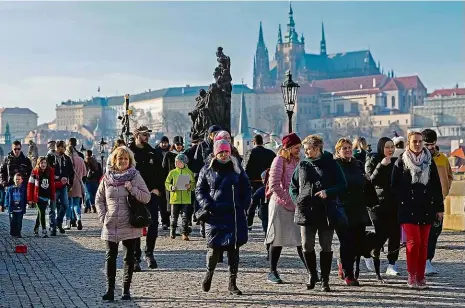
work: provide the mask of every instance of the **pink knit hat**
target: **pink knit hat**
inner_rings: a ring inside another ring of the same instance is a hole
[[[230,139],[230,135],[227,131],[221,130],[223,131],[219,131],[215,136],[214,140],[215,142],[219,140],[225,140]]]
[[[219,141],[215,141],[214,146],[214,155],[216,155],[221,152],[226,151],[231,152],[231,147],[228,141],[226,140],[217,140]]]

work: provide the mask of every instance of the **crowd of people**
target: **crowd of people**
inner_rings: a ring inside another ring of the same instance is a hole
[[[34,167],[21,151],[21,144],[15,140],[12,150],[0,167],[1,183],[5,189],[4,205],[10,213],[11,236],[21,237],[22,218],[27,206],[37,206],[38,211],[34,234],[55,236],[74,226],[82,231],[81,206],[88,212],[95,211],[102,226],[101,238],[106,242],[106,266],[107,288],[102,300],[114,300],[118,246],[121,241],[124,248],[123,300],[130,300],[130,287],[133,274],[142,270],[141,236],[147,237],[144,255],[148,268],[156,269],[158,265],[154,255],[160,219],[162,230],[168,230],[173,241],[177,237],[178,221],[181,215],[181,239],[189,242],[193,223],[200,225],[200,236],[207,240],[207,270],[201,285],[204,292],[210,290],[216,266],[226,251],[229,269],[229,291],[233,296],[242,294],[236,283],[239,270],[240,247],[247,243],[257,210],[265,234],[264,253],[269,263],[268,282],[276,284],[284,283],[277,270],[283,247],[294,247],[308,274],[307,289],[314,289],[318,284],[323,292],[330,292],[329,278],[334,256],[332,247],[334,232],[340,242],[337,261],[339,277],[349,286],[359,286],[360,263],[363,256],[368,268],[382,281],[380,256],[387,241],[387,276],[399,276],[400,272],[396,265],[401,249],[405,247],[409,288],[427,289],[425,275],[437,273],[432,264],[437,241],[441,232],[445,198],[451,186],[452,174],[447,158],[436,147],[437,137],[435,131],[411,132],[406,139],[398,136],[380,138],[374,154],[364,138],[338,140],[333,153],[324,150],[324,141],[319,135],[309,135],[302,140],[294,132],[285,136],[277,153],[264,147],[263,136],[253,136],[254,147],[242,156],[231,142],[231,135],[216,124],[209,128],[204,140],[195,134],[191,138],[191,146],[186,150],[182,136],[174,137],[172,146],[166,136],[154,149],[149,143],[151,131],[143,125],[133,131],[134,141],[127,146],[123,140],[117,141],[108,158],[105,171],[88,150],[84,156],[76,148],[76,140],[50,142],[47,156],[38,158]],[[151,219],[146,230],[134,224],[130,216],[136,204],[145,208]],[[315,248],[316,234],[321,250],[318,258]],[[49,230],[44,221],[49,207]],[[366,230],[372,224],[375,232]]]

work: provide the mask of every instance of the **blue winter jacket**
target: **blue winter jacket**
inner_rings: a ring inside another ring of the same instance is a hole
[[[18,210],[22,210],[23,215],[26,211],[27,198],[26,193],[26,186],[24,182],[20,187],[15,186],[15,185],[8,187],[5,197],[5,206],[8,207],[8,211],[9,213],[18,212]],[[14,201],[14,194],[19,194],[20,198],[19,204],[16,205]]]
[[[211,248],[229,247],[234,246],[239,247],[248,242],[248,231],[247,226],[246,211],[251,201],[251,189],[248,177],[235,157],[231,157],[231,161],[225,164],[221,164],[214,158],[209,165],[204,166],[200,172],[196,188],[196,198],[200,206],[209,212],[209,217],[206,222],[207,246]]]

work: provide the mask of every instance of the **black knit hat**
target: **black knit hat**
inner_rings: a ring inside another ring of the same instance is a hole
[[[160,141],[161,144],[161,142],[165,142],[169,143],[169,138],[167,136],[163,136]]]
[[[181,144],[185,143],[183,141],[183,137],[181,136],[175,136],[173,140],[173,143],[176,144]]]
[[[426,129],[422,131],[423,139],[424,142],[427,143],[433,143],[437,142],[437,134],[434,130],[430,129]]]

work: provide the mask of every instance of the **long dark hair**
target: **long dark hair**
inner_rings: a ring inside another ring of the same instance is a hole
[[[47,158],[44,156],[42,156],[38,158],[37,161],[35,168],[37,171],[42,172],[42,170],[40,168],[40,164],[43,160],[44,161],[47,163],[47,167],[46,168],[43,172],[43,173],[48,174],[50,169],[50,167],[48,163]]]
[[[383,137],[379,139],[377,146],[377,154],[379,159],[383,159],[385,157],[384,152],[384,150],[385,144],[389,141],[393,142],[391,141],[393,140],[387,137]]]

